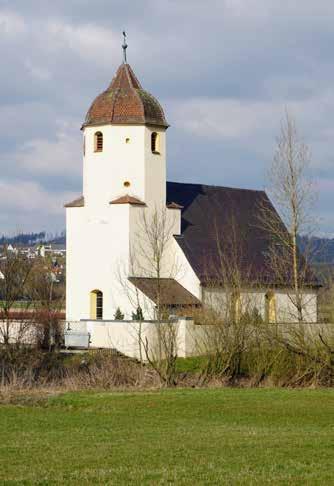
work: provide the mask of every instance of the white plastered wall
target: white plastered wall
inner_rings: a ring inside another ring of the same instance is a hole
[[[84,146],[83,194],[86,206],[77,208],[67,208],[67,271],[66,312],[67,320],[90,319],[90,291],[99,290],[103,292],[103,319],[113,319],[118,306],[129,320],[136,307],[136,299],[132,298],[134,287],[126,281],[131,263],[130,252],[130,244],[135,237],[138,213],[165,205],[166,191],[166,154],[165,129],[136,125],[103,125],[84,128]],[[123,204],[109,205],[110,201],[126,194],[136,197],[146,203],[146,208]],[[151,150],[151,135],[153,131],[159,132],[159,154],[153,154]],[[103,152],[95,152],[95,132],[103,132]],[[151,301],[140,293],[147,314],[151,317],[154,312]],[[125,187],[123,182],[129,182],[131,186]]]
[[[169,241],[164,250],[161,265],[161,278],[172,278],[176,280],[190,292],[198,298],[201,299],[201,289],[199,280],[179,245],[174,237],[180,235],[181,229],[181,211],[178,209],[166,209],[165,205],[159,207],[154,205],[144,208],[133,206],[130,211],[130,249],[131,257],[130,274],[148,277],[155,277],[154,268],[149,256],[150,254],[150,244],[145,242],[147,236],[143,219],[145,212],[146,220],[149,226],[155,211],[157,211],[158,217],[164,210],[166,217],[166,228],[168,228]]]
[[[167,158],[166,149],[166,129],[145,127],[144,139],[145,149],[145,201],[147,205],[152,206],[150,205],[164,206],[166,202],[166,156]],[[158,153],[152,153],[151,148],[151,136],[152,132],[156,132],[158,135]]]
[[[275,291],[276,298],[277,316],[277,320],[280,322],[294,322],[298,321],[298,315],[296,307],[293,302],[296,302],[295,296],[291,290],[283,289]],[[303,304],[302,302],[303,310],[303,320],[306,322],[317,322],[318,315],[317,300],[318,295],[316,290],[305,290],[303,293]]]
[[[67,265],[66,316],[67,320],[90,319],[90,291],[99,290],[103,292],[103,319],[113,319],[115,310],[118,306],[125,310],[129,308],[129,303],[124,293],[119,275],[122,271],[126,273],[129,259],[129,205],[111,205],[100,211],[98,216],[88,208],[67,208]]]
[[[141,322],[133,321],[93,321],[89,320],[85,321],[71,323],[71,330],[66,332],[65,342],[71,347],[71,334],[80,333],[89,333],[91,348],[99,348],[116,349],[125,355],[139,359],[147,360],[144,344],[148,346],[148,357],[153,358],[157,355],[159,346],[158,343],[158,326],[175,326],[177,355],[180,357],[184,357],[198,354],[199,349],[198,344],[204,335],[202,326],[194,326],[193,321],[187,319],[181,318],[174,322],[164,323],[158,324],[154,321],[145,321]]]
[[[276,308],[277,322],[296,322],[298,319],[296,308],[292,303],[293,295],[288,289],[275,289],[274,293],[276,300]],[[265,306],[267,289],[259,289],[258,291],[250,290],[241,293],[241,311],[250,311],[256,307],[263,319],[265,319]],[[203,290],[203,299],[204,303],[219,311],[225,312],[229,304],[225,289],[204,287]],[[304,322],[317,322],[317,291],[305,290],[304,294],[303,313]]]
[[[166,198],[166,155],[165,130],[138,125],[102,125],[94,127],[85,127],[84,132],[84,142],[85,146],[83,180],[83,193],[87,205],[97,209],[122,195],[127,194],[138,198],[147,204],[154,202],[161,204]],[[151,153],[151,135],[153,131],[159,132],[160,154]],[[95,152],[94,134],[100,131],[103,135],[103,152]],[[124,182],[130,182],[129,188],[124,186]]]
[[[200,300],[202,299],[202,290],[199,278],[194,271],[185,255],[175,239],[173,237],[172,244],[172,253],[176,255],[176,259],[178,267],[178,273],[176,278],[181,285]]]

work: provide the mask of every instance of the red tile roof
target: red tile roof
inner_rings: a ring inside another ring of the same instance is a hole
[[[65,208],[76,207],[83,207],[85,204],[84,198],[85,197],[81,196],[80,197],[70,202],[65,204],[64,206]]]
[[[168,127],[161,104],[150,94],[143,90],[130,65],[126,64],[122,64],[118,69],[116,74],[107,90],[105,91],[96,98],[89,109],[83,126],[106,124],[139,124],[159,126],[167,128]]]
[[[142,201],[137,198],[134,197],[127,194],[127,195],[122,196],[112,201],[110,201],[110,204],[128,204],[135,205],[146,206],[146,204]]]
[[[174,202],[170,202],[172,203],[168,203],[166,207],[169,209],[183,209],[183,206],[178,204]]]

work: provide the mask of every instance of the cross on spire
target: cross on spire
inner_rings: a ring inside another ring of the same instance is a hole
[[[126,65],[127,61],[126,50],[128,46],[126,42],[126,39],[127,35],[125,31],[123,31],[123,43],[122,47],[123,51],[123,63],[125,63]]]

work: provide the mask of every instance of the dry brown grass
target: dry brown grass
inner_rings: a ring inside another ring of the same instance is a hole
[[[24,400],[43,400],[51,395],[62,393],[67,391],[90,390],[116,390],[158,388],[160,384],[158,376],[152,368],[135,360],[120,356],[110,351],[100,351],[66,356],[58,354],[42,353],[31,350],[23,353],[21,349],[7,361],[2,374],[3,378],[0,382],[0,403],[15,403]]]
[[[67,389],[104,389],[147,388],[153,386],[158,386],[159,382],[157,375],[150,367],[135,360],[120,356],[108,351],[97,352],[90,356],[79,356],[67,365],[66,373],[62,381],[62,385]]]

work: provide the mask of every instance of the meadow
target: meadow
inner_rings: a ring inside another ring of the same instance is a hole
[[[222,388],[218,389],[186,389],[134,392],[80,392],[55,395],[46,398],[26,395],[0,406],[0,484],[131,484],[145,485],[168,484],[322,484],[334,484],[334,390],[240,389]]]

